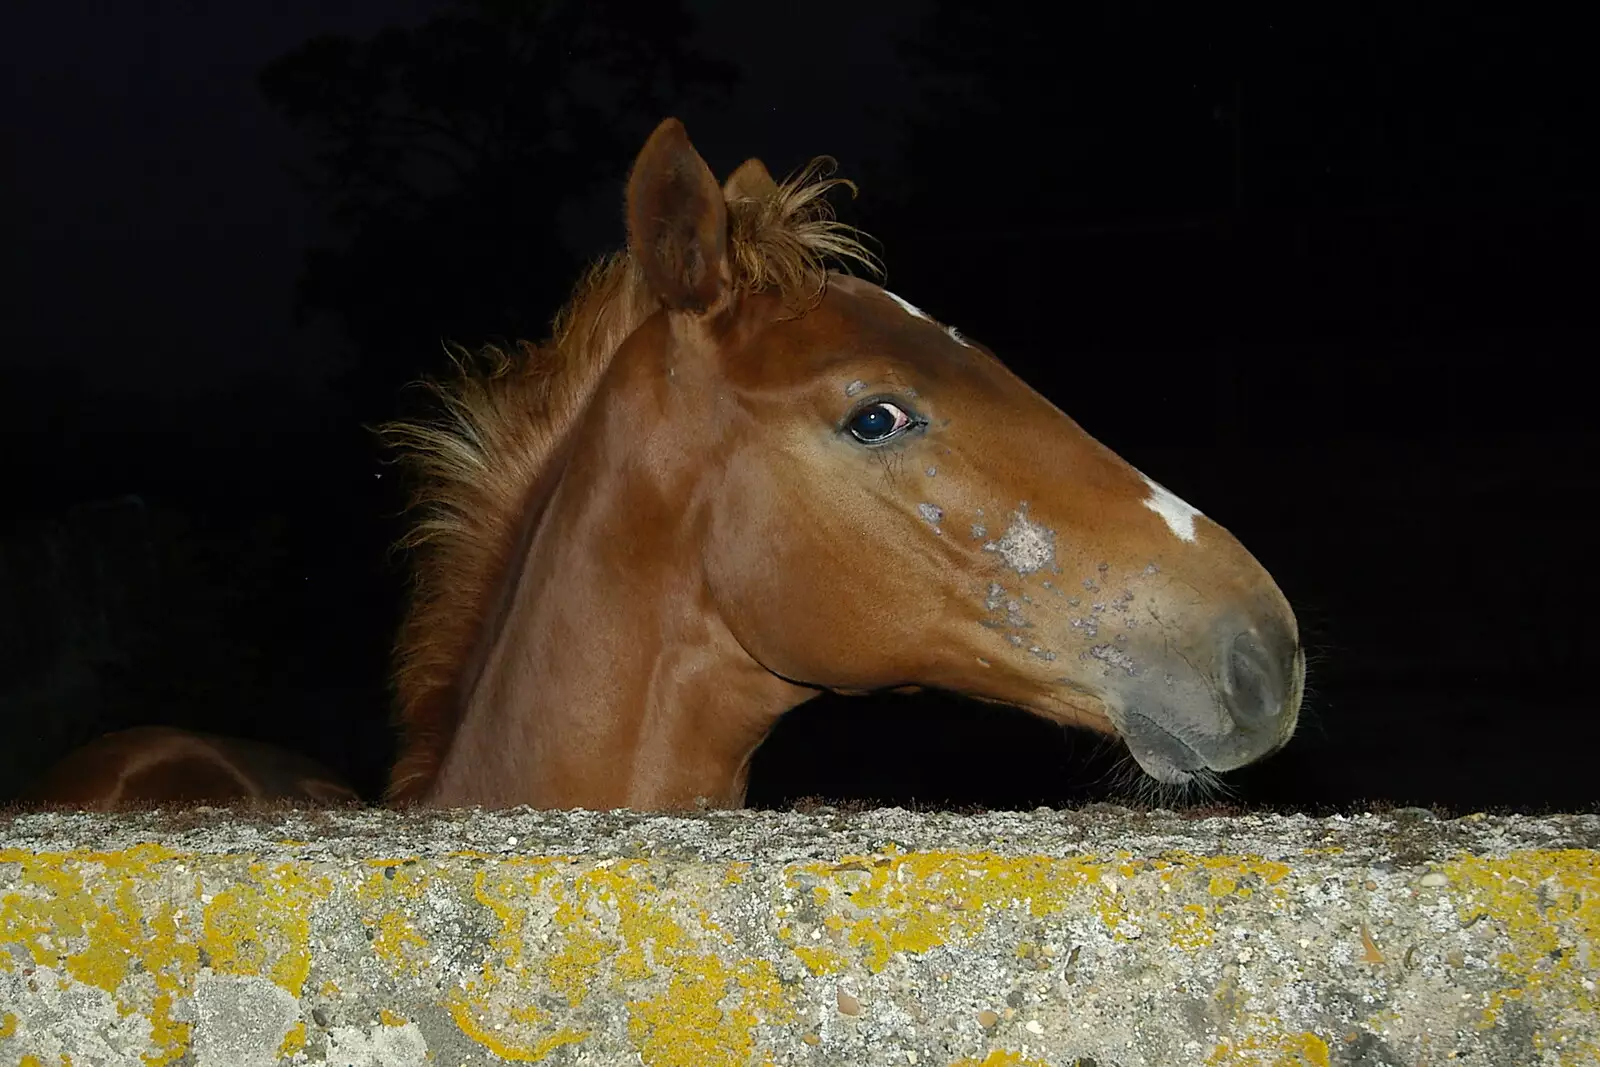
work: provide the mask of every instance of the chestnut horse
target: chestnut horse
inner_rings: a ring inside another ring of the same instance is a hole
[[[742,805],[751,755],[784,712],[820,693],[934,687],[1025,709],[1055,722],[1119,736],[1148,776],[1177,785],[1246,765],[1282,747],[1296,726],[1305,672],[1294,613],[1270,575],[1231,534],[1101,445],[980,345],[874,283],[829,268],[849,260],[875,267],[851,229],[833,220],[824,194],[836,183],[812,168],[779,185],[757,159],[740,166],[721,189],[675,119],[648,138],[626,184],[627,249],[593,268],[556,320],[549,344],[458,360],[458,376],[434,387],[443,404],[439,419],[386,428],[420,473],[413,601],[397,649],[402,748],[388,788],[390,803],[653,809]]]
[[[22,803],[32,806],[109,810],[166,805],[231,804],[285,801],[316,805],[358,802],[358,794],[327,767],[308,757],[265,743],[148,725],[106,734],[75,750],[40,776],[21,796]]]

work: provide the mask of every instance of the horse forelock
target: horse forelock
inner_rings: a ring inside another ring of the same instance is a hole
[[[462,677],[507,574],[523,516],[544,501],[531,499],[541,474],[586,406],[612,357],[628,336],[661,307],[626,250],[591,265],[552,324],[551,339],[541,346],[520,341],[512,351],[488,345],[473,354],[456,345],[446,345],[457,372],[447,381],[424,381],[438,408],[429,420],[392,422],[379,429],[383,440],[399,451],[415,482],[411,506],[418,517],[397,547],[413,551],[411,592],[394,656],[400,751],[389,780],[391,801],[419,800],[434,780],[463,712]],[[775,292],[789,305],[816,299],[825,285],[829,263],[859,265],[875,275],[882,270],[857,229],[836,220],[826,194],[836,186],[856,189],[849,181],[831,177],[833,161],[821,156],[764,195],[738,197],[728,202],[730,275],[735,293]]]

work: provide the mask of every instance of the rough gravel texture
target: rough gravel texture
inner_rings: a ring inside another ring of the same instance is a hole
[[[1180,1065],[1568,1065],[1600,1063],[1600,816],[1434,818],[1419,810],[1355,817],[1187,817],[1097,809],[958,815],[733,812],[674,817],[613,813],[192,812],[111,816],[53,814],[0,817],[0,1065],[444,1065],[525,1062],[703,1067],[765,1063],[990,1067]]]

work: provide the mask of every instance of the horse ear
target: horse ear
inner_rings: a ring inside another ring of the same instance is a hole
[[[727,251],[727,213],[723,196],[708,166],[690,143],[682,123],[671,117],[661,123],[647,141],[634,164],[627,187],[627,216],[630,252],[654,295],[669,309],[702,312],[714,305],[730,287]]]
[[[723,185],[724,200],[731,202],[737,200],[760,200],[772,198],[778,193],[778,186],[761,160],[752,157],[739,166]]]

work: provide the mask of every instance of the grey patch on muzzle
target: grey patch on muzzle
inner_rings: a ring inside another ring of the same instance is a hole
[[[984,545],[984,550],[997,553],[1006,564],[1020,575],[1034,573],[1054,563],[1055,532],[1030,520],[1026,513],[1026,503],[1014,514],[1012,521],[1000,539]]]
[[[1196,772],[1206,769],[1206,762],[1196,751],[1168,730],[1138,711],[1112,713],[1112,720],[1132,755],[1146,774],[1158,781],[1169,784],[1183,784],[1192,780]]]

